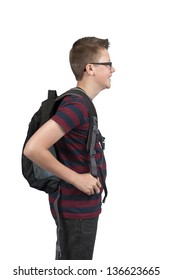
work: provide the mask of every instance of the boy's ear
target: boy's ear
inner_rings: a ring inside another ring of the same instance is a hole
[[[92,64],[87,64],[86,66],[86,70],[88,74],[93,76],[94,72],[93,69],[94,71],[93,66]]]

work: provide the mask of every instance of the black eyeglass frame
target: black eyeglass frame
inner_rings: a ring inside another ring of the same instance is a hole
[[[112,68],[112,62],[108,61],[110,62],[93,62],[89,64],[99,65],[103,65],[108,66],[111,68]]]
[[[110,62],[92,62],[87,64],[101,65],[109,66],[111,70],[112,66],[112,62],[108,61]],[[83,70],[86,71],[86,69]]]

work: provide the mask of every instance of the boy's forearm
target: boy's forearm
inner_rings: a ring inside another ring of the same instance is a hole
[[[26,157],[27,157],[39,166],[44,169],[48,171],[54,175],[67,182],[73,185],[75,185],[77,175],[79,174],[64,165],[53,156],[49,150],[43,150],[45,151],[35,152],[28,152],[26,155],[25,153]]]

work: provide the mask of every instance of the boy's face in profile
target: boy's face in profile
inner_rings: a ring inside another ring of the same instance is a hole
[[[113,66],[107,65],[101,65],[93,64],[94,68],[95,75],[95,79],[100,86],[100,90],[107,89],[111,87],[111,77],[113,72],[115,72],[115,70]],[[99,63],[110,62],[110,57],[109,53],[107,49],[104,49],[100,51],[100,57],[97,62]]]

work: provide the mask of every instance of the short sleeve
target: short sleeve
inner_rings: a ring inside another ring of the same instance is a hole
[[[61,126],[67,134],[70,130],[71,130],[85,124],[88,120],[88,110],[86,102],[82,96],[68,96],[64,98],[60,104],[55,114],[52,118],[52,120],[53,120]]]

